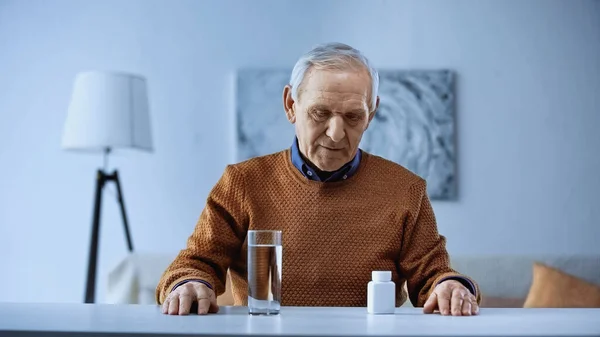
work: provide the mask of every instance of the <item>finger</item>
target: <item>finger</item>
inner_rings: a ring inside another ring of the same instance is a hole
[[[462,315],[466,316],[470,316],[471,315],[471,311],[472,305],[470,297],[466,297],[463,301],[462,308]]]
[[[169,305],[170,301],[170,299],[168,296],[163,303],[161,309],[163,314],[167,314],[168,312]]]
[[[456,316],[460,316],[461,315],[463,303],[465,299],[465,295],[467,295],[459,288],[454,288],[452,291],[451,303],[451,307],[452,315]]]
[[[175,315],[178,313],[179,305],[179,297],[177,296],[173,296],[170,301],[168,313],[171,315]]]
[[[206,298],[201,298],[199,299],[198,300],[198,314],[200,315],[204,315],[208,313],[210,306],[210,300]]]
[[[442,315],[449,315],[450,313],[450,309],[451,289],[447,288],[445,288],[438,293],[437,297],[438,301],[437,302],[439,310]]]
[[[190,313],[190,309],[193,301],[191,296],[187,292],[179,295],[179,315],[187,315]]]
[[[471,295],[471,314],[473,315],[477,315],[479,312],[479,306],[477,302],[477,300],[475,296]]]
[[[429,297],[425,303],[423,309],[424,313],[428,314],[433,313],[436,308],[437,302],[437,293],[433,292]]]
[[[214,299],[210,301],[210,305],[209,310],[210,313],[218,313],[219,309],[219,307],[216,301]]]

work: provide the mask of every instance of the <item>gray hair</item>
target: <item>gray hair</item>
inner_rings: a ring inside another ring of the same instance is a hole
[[[376,102],[378,93],[379,77],[377,70],[371,64],[367,58],[358,50],[346,44],[333,42],[318,45],[300,57],[293,69],[290,79],[290,85],[292,89],[292,97],[296,102],[298,99],[298,90],[308,70],[312,67],[316,69],[328,69],[345,70],[357,65],[363,66],[369,73],[371,78],[370,109],[374,110],[376,106]]]

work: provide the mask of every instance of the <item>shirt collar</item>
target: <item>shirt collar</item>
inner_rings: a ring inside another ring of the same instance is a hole
[[[307,178],[311,180],[329,182],[344,180],[351,177],[357,170],[359,166],[362,154],[360,149],[351,161],[343,166],[328,177],[327,179],[323,180],[318,175],[303,159],[300,152],[297,137],[295,137],[291,149],[291,160],[294,166]]]

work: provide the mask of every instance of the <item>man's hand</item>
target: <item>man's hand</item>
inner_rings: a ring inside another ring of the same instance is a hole
[[[218,312],[219,308],[216,301],[216,296],[213,290],[212,290],[204,284],[200,282],[191,281],[179,286],[167,296],[162,306],[162,310],[163,314],[176,315],[189,315],[194,303],[197,304],[197,313],[201,315]]]
[[[428,314],[432,313],[437,309],[443,315],[463,316],[477,315],[479,311],[479,307],[475,296],[471,294],[469,290],[462,284],[458,281],[454,280],[446,280],[437,285],[432,293],[424,305],[424,313]]]

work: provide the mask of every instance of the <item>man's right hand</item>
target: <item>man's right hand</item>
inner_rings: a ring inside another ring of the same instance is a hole
[[[219,309],[214,291],[201,282],[191,281],[179,286],[168,295],[162,306],[162,310],[163,314],[176,315],[189,315],[194,303],[197,304],[197,314],[202,315],[209,313],[217,313]]]

